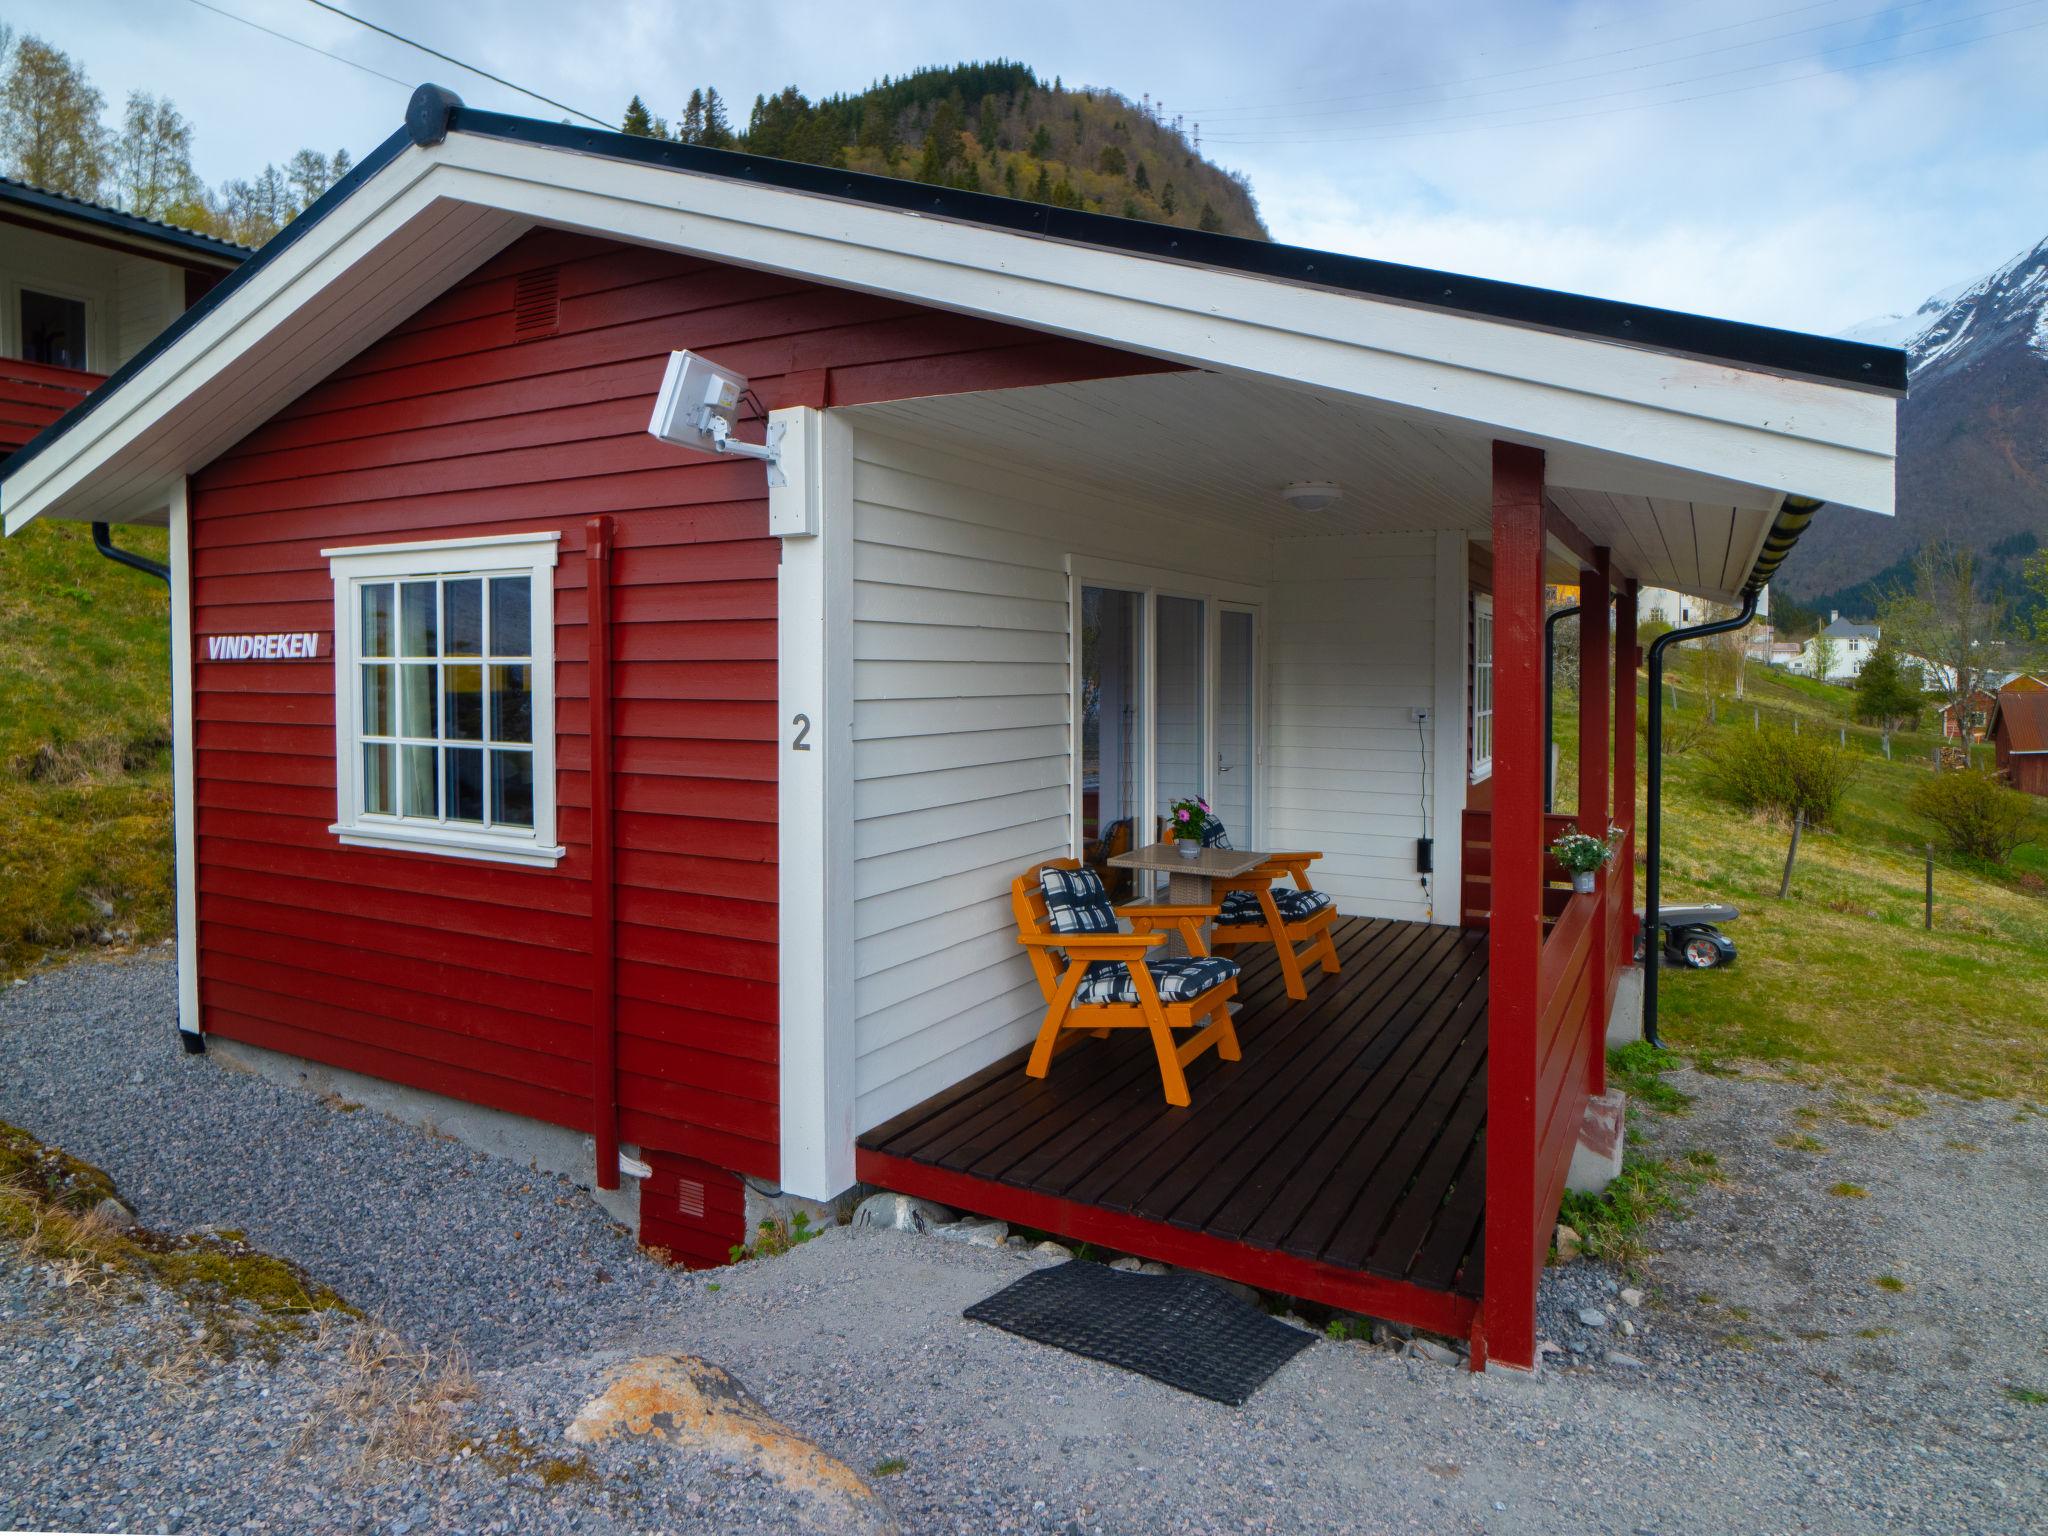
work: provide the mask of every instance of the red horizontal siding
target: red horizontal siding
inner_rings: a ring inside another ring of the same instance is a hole
[[[584,519],[613,516],[618,1085],[622,1135],[648,1149],[768,1178],[777,1175],[777,543],[768,536],[760,466],[693,456],[652,440],[644,429],[668,352],[688,345],[748,373],[766,404],[831,404],[1150,371],[1169,366],[900,302],[550,230],[523,238],[312,389],[193,479],[194,633],[332,629],[332,591],[323,546],[547,529],[561,534],[556,600],[559,867],[541,870],[341,846],[327,829],[335,814],[332,667],[291,663],[197,663],[195,690],[202,1005],[206,1027],[222,1034],[583,1130],[590,1126],[588,707]],[[519,275],[556,267],[559,322],[553,335],[515,340],[510,320]],[[737,1207],[714,1212],[720,1235],[733,1230]]]

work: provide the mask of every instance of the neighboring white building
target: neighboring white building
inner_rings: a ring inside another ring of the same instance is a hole
[[[1877,646],[1881,633],[1879,625],[1860,623],[1842,618],[1838,610],[1831,610],[1829,623],[1801,646],[1796,657],[1782,663],[1774,649],[1773,664],[1784,664],[1788,670],[1807,676],[1821,676],[1825,681],[1843,683],[1854,681]],[[1824,639],[1830,649],[1824,674],[1820,666],[1818,654]]]

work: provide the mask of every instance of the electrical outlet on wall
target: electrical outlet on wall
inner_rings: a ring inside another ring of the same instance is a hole
[[[1423,724],[1428,723],[1431,717],[1431,711],[1425,707],[1414,707],[1411,712],[1414,723]]]

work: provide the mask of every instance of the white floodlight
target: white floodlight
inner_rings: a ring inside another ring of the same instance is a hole
[[[687,350],[671,353],[648,429],[659,440],[701,452],[742,456],[766,461],[770,485],[786,484],[778,461],[784,426],[770,422],[765,446],[742,441],[731,436],[741,399],[749,389],[746,377]]]

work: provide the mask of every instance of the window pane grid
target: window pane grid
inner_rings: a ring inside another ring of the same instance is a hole
[[[360,803],[363,817],[459,830],[531,832],[534,828],[531,577],[523,575],[450,575],[360,582],[356,609],[360,712],[357,722],[363,769]],[[488,622],[483,597],[490,591]]]

